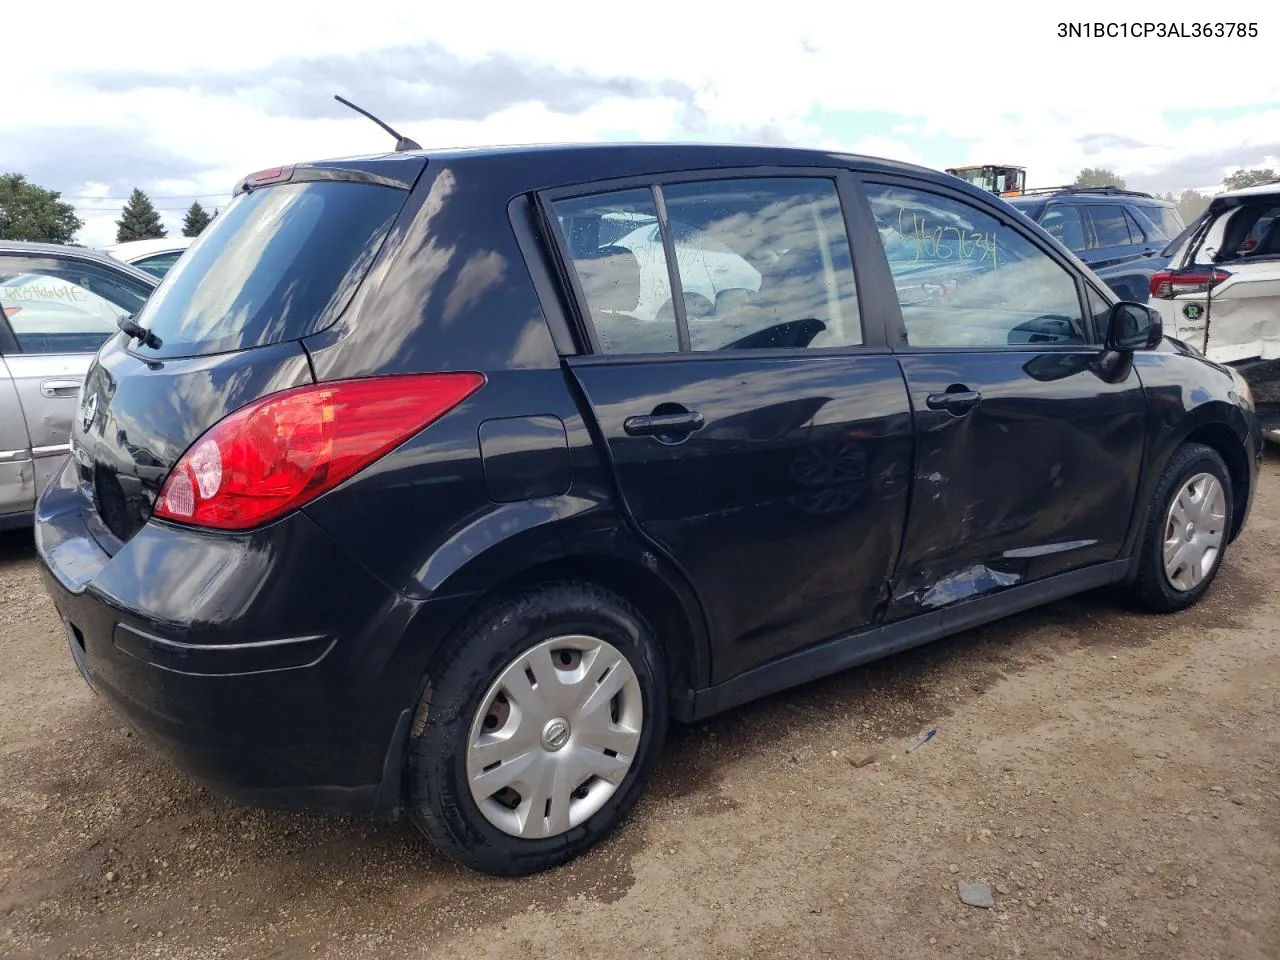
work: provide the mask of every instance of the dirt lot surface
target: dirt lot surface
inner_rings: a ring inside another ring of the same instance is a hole
[[[573,866],[531,879],[499,881],[466,873],[433,854],[405,824],[382,825],[247,811],[212,797],[172,770],[91,695],[75,671],[51,607],[40,587],[28,536],[0,535],[0,956],[125,958],[730,957],[970,958],[1143,957],[1246,960],[1280,957],[1280,566],[1280,462],[1270,460],[1249,531],[1231,550],[1219,581],[1200,608],[1163,619],[1128,613],[1114,598],[1093,595],[1054,605],[674,732],[657,780],[621,834]],[[994,909],[967,907],[956,896],[960,880],[990,885]],[[921,730],[937,727],[935,739],[909,755],[903,750]]]

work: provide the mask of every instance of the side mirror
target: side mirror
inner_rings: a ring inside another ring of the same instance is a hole
[[[1108,350],[1128,352],[1154,348],[1160,344],[1163,338],[1162,318],[1158,312],[1143,304],[1121,301],[1113,306],[1109,315],[1104,343]]]

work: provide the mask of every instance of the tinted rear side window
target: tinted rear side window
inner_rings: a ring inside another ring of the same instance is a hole
[[[173,269],[136,319],[163,341],[159,349],[137,348],[141,354],[164,358],[219,353],[303,338],[333,323],[368,270],[408,194],[392,187],[341,181],[317,181],[268,187],[238,196],[211,224]]]
[[[835,182],[824,177],[708,180],[662,186],[691,351],[739,349],[850,347],[863,343],[851,253]],[[592,324],[604,353],[659,353],[680,351],[681,336],[670,279],[670,268],[654,198],[646,188],[555,201],[553,210]]]
[[[1087,207],[1089,217],[1093,225],[1096,248],[1103,248],[1128,245],[1134,242],[1141,242],[1131,237],[1123,208],[1118,206],[1091,205]]]
[[[1183,224],[1176,210],[1170,207],[1150,205],[1138,205],[1138,209],[1163,233],[1163,239],[1167,240],[1178,236],[1184,228]]]

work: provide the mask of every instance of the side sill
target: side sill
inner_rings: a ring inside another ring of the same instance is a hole
[[[696,692],[691,700],[682,700],[672,705],[677,719],[687,722],[696,721],[750,701],[828,676],[902,651],[1072,595],[1121,581],[1129,571],[1130,561],[1126,558],[1063,573],[1048,579],[1007,588],[995,594],[973,598],[905,620],[848,634],[781,657],[719,684]]]

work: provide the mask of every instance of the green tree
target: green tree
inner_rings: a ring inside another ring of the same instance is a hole
[[[1178,211],[1184,223],[1189,224],[1201,215],[1209,205],[1210,197],[1192,189],[1185,189],[1176,200]]]
[[[1268,168],[1243,169],[1243,168],[1223,178],[1223,185],[1228,190],[1233,190],[1265,184],[1279,179],[1275,170]]]
[[[76,215],[73,205],[62,201],[59,192],[45,189],[27,181],[24,175],[16,173],[0,174],[0,239],[62,243],[69,243],[84,224]]]
[[[145,239],[162,238],[167,235],[159,214],[148,197],[139,188],[134,188],[128,201],[122,209],[122,218],[116,221],[118,229],[116,239],[118,243]]]
[[[212,217],[197,201],[193,201],[185,216],[182,231],[184,237],[198,237],[211,221]]]
[[[1086,168],[1081,170],[1073,184],[1078,187],[1092,187],[1113,186],[1123,190],[1126,186],[1126,182],[1113,171],[1105,168]]]

